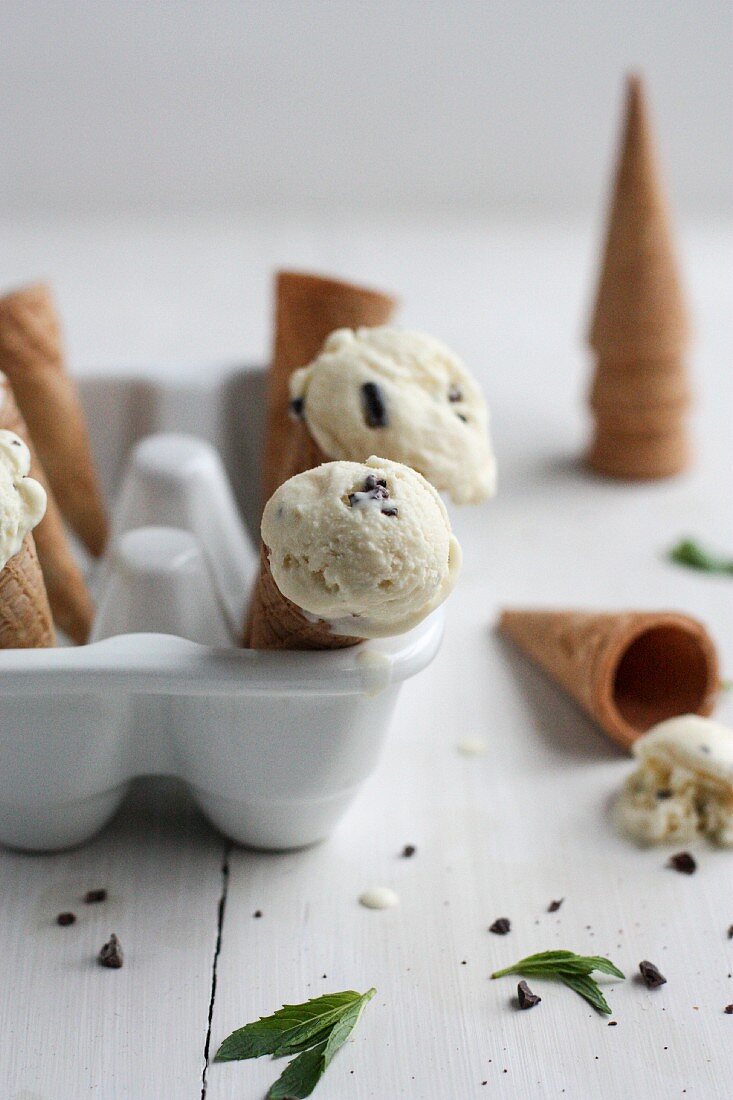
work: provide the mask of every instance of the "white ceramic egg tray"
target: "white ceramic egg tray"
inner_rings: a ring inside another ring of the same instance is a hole
[[[441,609],[408,635],[331,652],[254,652],[236,645],[257,566],[261,435],[262,371],[239,371],[210,386],[159,384],[128,379],[92,378],[81,385],[107,498],[114,501],[109,551],[90,576],[98,608],[90,645],[0,652],[0,843],[25,850],[53,850],[79,844],[97,832],[115,813],[133,777],[154,774],[176,775],[186,782],[202,810],[223,833],[241,844],[268,849],[296,848],[327,837],[374,766],[403,681],[423,669],[437,653],[444,625]]]

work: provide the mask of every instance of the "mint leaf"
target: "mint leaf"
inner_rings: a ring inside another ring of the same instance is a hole
[[[338,1051],[344,1044],[356,1026],[367,1003],[376,993],[376,989],[372,988],[364,994],[349,1008],[345,1011],[340,1020],[332,1029],[327,1042],[324,1058],[326,1069]]]
[[[586,1000],[599,1012],[605,1014],[611,1014],[612,1010],[605,999],[598,985],[592,978],[586,976],[563,973],[558,975],[559,979],[567,986]]]
[[[352,990],[334,994],[328,994],[299,1005],[286,1005],[270,1016],[264,1017],[235,1031],[222,1043],[215,1056],[215,1061],[243,1060],[270,1054],[277,1055],[291,1054],[326,1037],[320,1033],[329,1030],[345,1010],[360,999],[360,995]]]
[[[267,1100],[300,1100],[311,1095],[326,1068],[324,1053],[328,1042],[324,1040],[312,1048],[301,1053],[287,1065],[280,1077],[270,1088],[267,1094]]]
[[[611,1010],[598,984],[591,976],[594,970],[622,979],[624,975],[609,959],[599,956],[582,956],[569,951],[549,951],[539,953],[528,957],[511,966],[495,972],[491,976],[497,978],[511,974],[532,975],[536,977],[553,977],[558,979],[590,1003],[596,1010],[605,1014],[610,1014]]]
[[[691,568],[710,573],[727,574],[733,574],[733,560],[720,557],[709,552],[692,540],[688,539],[681,541],[669,551],[668,555],[671,561]]]

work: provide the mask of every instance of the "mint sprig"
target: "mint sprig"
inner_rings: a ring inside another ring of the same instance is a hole
[[[513,974],[538,977],[557,978],[581,996],[599,1012],[605,1014],[611,1014],[611,1009],[596,981],[590,976],[594,970],[623,980],[626,976],[607,958],[599,956],[581,956],[570,951],[558,950],[539,953],[523,959],[511,966],[495,972],[490,976],[494,979]]]
[[[678,564],[709,573],[722,574],[733,574],[733,559],[723,558],[706,550],[693,540],[688,539],[681,541],[668,552],[669,559]]]
[[[298,1005],[286,1005],[270,1016],[262,1018],[234,1031],[220,1046],[213,1061],[244,1060],[269,1055],[275,1057],[297,1054],[268,1092],[266,1100],[298,1100],[310,1096],[335,1055],[344,1044],[356,1026],[365,1006],[377,991],[372,988],[363,994],[352,991],[324,995]]]

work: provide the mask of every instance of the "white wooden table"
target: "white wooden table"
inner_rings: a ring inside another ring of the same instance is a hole
[[[733,1074],[733,1018],[722,1011],[733,998],[733,856],[700,846],[698,874],[689,878],[665,869],[667,850],[637,851],[615,834],[608,803],[631,765],[558,691],[492,633],[497,609],[506,604],[678,607],[703,617],[720,643],[724,673],[733,674],[733,582],[681,570],[663,561],[663,550],[685,533],[732,550],[731,431],[730,229],[719,225],[688,227],[681,237],[699,334],[693,360],[701,398],[695,423],[700,455],[694,472],[671,483],[630,488],[593,480],[576,464],[586,433],[582,399],[587,362],[581,341],[594,267],[595,224],[299,225],[195,220],[191,222],[3,224],[0,286],[47,273],[58,289],[77,371],[136,364],[157,371],[262,358],[269,338],[269,271],[280,263],[326,269],[400,291],[405,323],[433,330],[462,352],[481,377],[492,406],[502,488],[495,503],[453,513],[466,561],[442,652],[431,669],[406,687],[380,767],[330,842],[301,853],[266,855],[232,849],[203,822],[176,785],[142,780],[113,824],[83,849],[50,857],[0,853],[0,1097],[4,1100],[245,1100],[261,1098],[283,1063],[206,1064],[206,1057],[231,1030],[290,1001],[344,988],[379,989],[354,1037],[317,1088],[321,1100],[455,1100],[474,1097],[730,1097]],[[654,993],[632,980],[608,987],[617,1026],[612,1028],[566,989],[536,982],[544,1000],[532,1013],[514,1011],[514,980],[489,981],[490,970],[552,946],[608,955],[631,976],[643,957],[658,963],[669,983]],[[376,883],[394,887],[402,903],[391,911],[370,912],[356,903],[361,890]],[[98,968],[94,956],[111,930],[119,934],[127,956],[120,972]],[[485,738],[489,752],[469,759],[455,749],[467,735]],[[96,886],[110,890],[107,903],[85,907],[79,898]],[[512,919],[512,933],[502,938],[486,930],[499,915]],[[54,916],[66,908],[78,913],[77,925],[59,929]],[[730,694],[718,714],[733,723]],[[545,912],[554,898],[566,899],[559,913]],[[400,858],[405,843],[418,849],[411,859]]]

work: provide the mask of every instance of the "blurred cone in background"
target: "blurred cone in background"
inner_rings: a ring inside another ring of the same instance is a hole
[[[691,453],[685,424],[691,398],[684,358],[690,339],[690,324],[682,289],[667,204],[650,129],[642,82],[637,75],[627,80],[625,120],[599,283],[589,338],[597,362],[589,400],[596,426],[588,457],[589,466],[604,475],[628,479],[663,478],[680,472],[689,464]]]
[[[315,358],[327,336],[337,328],[386,325],[394,312],[397,302],[390,295],[338,280],[299,272],[281,271],[275,277],[275,327],[273,357],[267,380],[267,412],[263,478],[264,500],[268,499],[278,486],[294,474],[311,466],[303,464],[308,443],[289,416],[289,384],[292,373]],[[316,447],[314,452],[317,464],[323,460]]]

